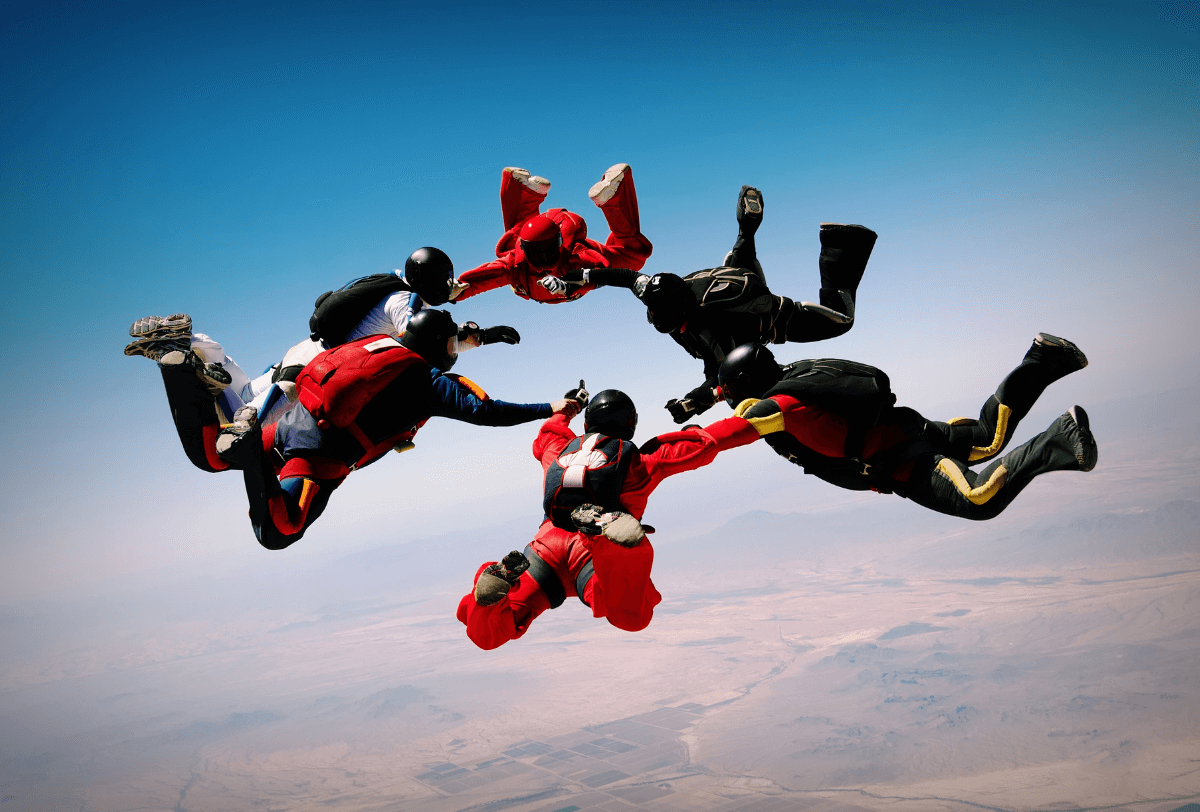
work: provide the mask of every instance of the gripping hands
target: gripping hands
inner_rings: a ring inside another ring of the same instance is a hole
[[[578,414],[586,408],[590,398],[583,379],[581,379],[578,386],[567,391],[562,399],[551,404],[553,414],[566,414],[569,419]]]
[[[538,280],[537,284],[552,294],[560,296],[569,296],[574,289],[587,284],[584,271],[579,269],[568,270],[562,277],[548,275]]]

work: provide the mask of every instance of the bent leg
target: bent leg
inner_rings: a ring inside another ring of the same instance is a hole
[[[750,186],[743,186],[739,194],[736,210],[736,216],[739,227],[738,234],[732,249],[723,260],[723,266],[755,271],[765,285],[765,274],[756,256],[755,234],[762,222],[764,211],[763,197],[759,190]]]
[[[277,480],[264,455],[259,465],[250,465],[243,471],[246,490],[250,508],[249,514],[256,537],[265,548],[272,550],[284,549],[300,539],[308,528],[323,512],[333,491],[339,482],[293,477]]]
[[[945,432],[953,447],[953,455],[972,464],[993,458],[1005,448],[1017,426],[1050,384],[1087,365],[1086,356],[1071,342],[1040,332],[1019,366],[1009,374],[982,407],[978,419],[960,418],[944,423],[933,424]]]
[[[622,546],[603,536],[587,537],[592,553],[593,574],[583,586],[582,598],[592,609],[594,618],[604,617],[614,627],[633,632],[643,630],[652,620],[654,607],[661,603],[661,596],[649,578],[653,562],[653,549],[648,539],[643,537],[641,542],[631,547]]]
[[[987,520],[999,515],[1036,476],[1053,471],[1090,471],[1095,466],[1098,454],[1086,412],[1076,405],[1072,410],[1056,419],[1047,430],[1013,450],[977,474],[959,460],[937,454],[913,470],[908,482],[896,488],[896,492],[927,508],[943,513],[973,520]]]
[[[526,170],[513,167],[507,167],[502,170],[502,178],[500,196],[505,232],[512,231],[520,224],[539,213],[541,203],[546,199],[551,183],[544,178],[533,176]],[[497,256],[503,253],[497,248]]]
[[[819,257],[819,266],[821,279],[820,298],[821,305],[841,313],[853,319],[857,291],[878,235],[864,226],[851,224],[822,223],[819,232],[821,251]]]
[[[216,456],[215,442],[220,426],[213,396],[204,382],[200,380],[189,366],[183,364],[167,365],[159,363],[158,367],[162,376],[172,417],[180,440],[187,457],[197,468],[209,472],[216,472],[230,469],[230,464]]]

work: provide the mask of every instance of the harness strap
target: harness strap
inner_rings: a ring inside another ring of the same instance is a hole
[[[562,483],[563,487],[580,488],[584,486],[584,479],[588,466],[589,459],[596,445],[601,438],[601,434],[591,434],[585,438],[579,450],[574,457],[574,462],[564,470]]]
[[[534,551],[531,544],[525,547],[524,554],[530,564],[528,572],[545,594],[552,608],[556,608],[564,602],[566,596],[564,587],[555,571],[539,556]]]
[[[594,575],[594,569],[592,560],[590,558],[583,567],[576,578],[577,598],[586,605],[588,605],[584,599],[584,591],[586,586]]]

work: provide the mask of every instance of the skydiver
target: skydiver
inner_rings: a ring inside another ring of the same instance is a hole
[[[242,470],[254,532],[263,547],[280,550],[299,540],[326,507],[330,495],[352,471],[376,461],[389,451],[410,449],[416,432],[430,417],[439,416],[486,426],[508,426],[579,410],[575,402],[562,399],[553,403],[519,404],[490,399],[475,383],[448,372],[456,361],[463,333],[446,311],[428,309],[412,317],[400,339],[385,334],[361,338],[320,354],[296,377],[300,403],[273,424],[263,427],[253,406],[240,408],[231,424],[220,426],[214,401],[223,384],[218,365],[205,362],[183,344],[157,358],[177,430],[188,458],[204,471]]]
[[[167,352],[190,349],[203,362],[204,374],[217,377],[228,387],[220,396],[220,407],[227,420],[244,404],[261,408],[273,384],[279,384],[285,397],[279,401],[281,408],[262,419],[268,423],[296,402],[294,381],[301,368],[323,350],[370,335],[389,335],[397,339],[404,331],[410,317],[427,307],[444,305],[464,289],[454,278],[453,261],[442,251],[433,247],[422,247],[410,254],[402,271],[359,278],[337,290],[327,292],[318,297],[310,323],[310,338],[290,347],[281,361],[253,380],[225,352],[221,344],[205,334],[192,331],[192,319],[186,314],[140,318],[129,329],[134,340],[125,347],[125,355],[143,355],[155,361]],[[515,328],[499,326],[478,333],[470,342],[464,339],[463,348],[498,342],[518,344],[520,337]]]
[[[1017,426],[1049,384],[1088,365],[1087,358],[1071,341],[1039,332],[1020,365],[1009,374],[982,407],[978,419],[960,418],[946,422],[930,421],[909,407],[896,407],[887,376],[873,367],[835,359],[822,359],[779,366],[770,351],[760,343],[737,347],[720,365],[719,389],[741,425],[733,433],[732,445],[748,444],[762,437],[777,453],[819,478],[845,489],[895,493],[934,511],[973,520],[989,520],[1002,512],[1034,477],[1052,471],[1091,471],[1097,463],[1098,450],[1085,409],[1076,405],[1054,421],[1049,428],[976,473],[969,466],[995,459],[1005,448]]]
[[[665,404],[675,422],[680,424],[712,407],[718,401],[715,392],[719,365],[728,353],[743,343],[814,342],[848,333],[854,322],[856,292],[878,235],[861,225],[826,223],[820,224],[820,304],[800,302],[771,293],[756,254],[755,234],[763,220],[764,204],[760,189],[743,185],[736,206],[738,237],[720,267],[700,270],[683,277],[667,272],[651,276],[623,268],[594,268],[567,275],[564,280],[546,280],[570,289],[576,284],[629,287],[647,306],[647,320],[660,332],[668,334],[694,357],[703,360],[705,381],[683,397]]]
[[[515,550],[499,562],[487,562],[476,572],[474,590],[461,599],[457,614],[471,640],[481,648],[491,650],[523,635],[536,617],[573,595],[615,627],[636,632],[648,626],[661,596],[650,579],[654,551],[640,522],[651,492],[667,477],[710,464],[744,422],[731,417],[705,428],[692,427],[653,438],[639,447],[632,442],[638,412],[629,396],[615,389],[597,393],[586,407],[583,436],[576,436],[569,425],[573,413],[564,411],[544,422],[534,442],[533,453],[544,469],[543,506],[546,518],[523,553]],[[581,381],[581,389],[567,394],[571,400],[586,400]]]
[[[551,186],[550,181],[520,168],[506,167],[502,172],[500,195],[505,231],[496,246],[497,259],[462,273],[460,282],[468,286],[456,301],[508,284],[518,296],[543,303],[560,303],[579,298],[593,288],[583,283],[564,289],[537,283],[560,278],[570,271],[588,267],[619,265],[640,271],[652,251],[652,243],[640,232],[640,217],[632,173],[628,164],[618,164],[609,168],[589,192],[589,197],[603,212],[611,232],[604,245],[587,237],[587,224],[581,216],[562,208],[539,212]]]

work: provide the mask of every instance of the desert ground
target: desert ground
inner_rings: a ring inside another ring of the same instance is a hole
[[[656,583],[665,597],[650,628],[634,635],[611,628],[574,599],[539,619],[525,637],[490,653],[473,647],[453,613],[469,585],[476,551],[446,557],[446,578],[407,578],[411,549],[384,549],[325,563],[304,580],[282,581],[269,570],[170,584],[155,592],[4,609],[6,647],[0,659],[0,808],[3,812],[243,809],[568,812],[627,810],[753,812],[784,810],[1194,810],[1200,799],[1200,505],[1185,454],[1148,456],[1146,439],[1108,445],[1105,465],[1089,476],[1056,475],[997,521],[974,525],[928,515],[895,498],[880,497],[822,513],[749,513],[707,533],[657,539]]]

